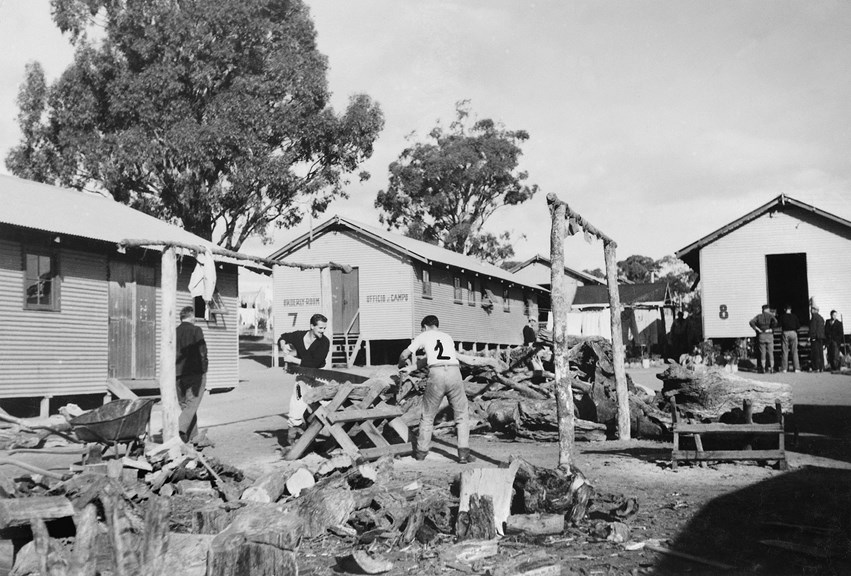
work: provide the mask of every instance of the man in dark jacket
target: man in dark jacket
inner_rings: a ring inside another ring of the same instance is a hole
[[[825,325],[825,335],[828,347],[828,362],[831,370],[840,370],[840,352],[844,337],[844,330],[842,322],[838,319],[836,310],[832,310],[830,314],[830,318]]]
[[[176,330],[176,374],[177,394],[181,412],[178,420],[180,437],[185,443],[193,440],[197,434],[197,411],[204,393],[206,385],[206,380],[205,376],[208,369],[207,349],[203,331],[200,327],[195,326],[195,315],[193,306],[186,306],[181,311],[180,316],[181,322]]]
[[[749,324],[755,331],[757,335],[757,341],[759,349],[759,356],[760,360],[759,371],[761,373],[765,371],[771,372],[773,369],[773,331],[777,324],[777,319],[771,312],[768,304],[762,306],[762,312],[751,320]]]
[[[813,304],[811,311],[811,317],[809,325],[809,336],[811,344],[810,360],[811,362],[811,370],[818,372],[824,371],[824,352],[825,330],[825,323],[824,319],[819,313],[819,308]]]
[[[314,314],[310,320],[310,329],[284,333],[278,338],[278,346],[284,354],[284,360],[289,363],[296,364],[306,368],[321,368],[325,366],[328,352],[330,348],[330,342],[324,334],[327,326],[327,317],[321,314]],[[304,423],[304,413],[308,406],[303,399],[303,388],[309,384],[297,375],[294,389],[289,403],[287,436],[289,444],[293,444],[299,434]]]
[[[793,369],[794,373],[800,371],[800,367],[798,351],[798,330],[800,327],[800,322],[797,316],[792,311],[790,305],[786,305],[783,313],[780,318],[780,324],[782,332],[781,338],[782,360],[780,371],[785,373],[788,369],[789,353],[792,352]]]

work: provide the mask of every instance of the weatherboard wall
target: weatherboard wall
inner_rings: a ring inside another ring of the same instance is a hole
[[[305,245],[286,255],[282,260],[316,265],[334,262],[358,268],[358,299],[360,332],[366,340],[386,340],[410,338],[412,311],[412,270],[407,257],[390,250],[366,237],[348,230],[333,230],[314,238],[309,248]],[[312,269],[303,271],[296,268],[276,267],[274,273],[274,323],[276,335],[284,332],[308,329],[310,316],[316,312],[331,317],[330,289],[323,290],[323,284],[330,277]]]
[[[30,310],[23,307],[23,287],[22,244],[16,240],[0,239],[0,398],[34,397],[105,393],[109,367],[109,315],[108,254],[101,252],[59,247],[56,252],[60,279],[60,302],[58,310]],[[233,387],[238,384],[237,273],[233,265],[219,269],[218,289],[228,314],[213,316],[210,321],[198,320],[197,324],[204,329],[209,351],[208,388]],[[187,288],[195,259],[185,258],[179,273],[177,301],[179,307],[193,304]],[[159,254],[144,259],[156,268],[157,284],[157,309],[161,306]],[[158,375],[160,332],[157,316],[156,371]]]
[[[104,256],[75,250],[58,249],[58,258],[61,281],[59,310],[28,310],[23,307],[23,284],[22,247],[19,242],[2,239],[0,243],[0,397],[36,397],[104,392],[107,370],[108,341],[107,337],[108,293],[106,281],[106,261]]]
[[[766,256],[772,254],[807,253],[807,275],[809,295],[820,308],[822,314],[826,319],[830,310],[835,309],[846,317],[845,326],[847,333],[851,327],[851,266],[851,234],[847,228],[803,210],[794,208],[765,214],[700,249],[701,290],[704,333],[706,338],[733,338],[754,336],[748,324],[768,298],[766,267]]]
[[[524,291],[523,287],[516,284],[509,286],[508,311],[504,307],[503,290],[506,283],[447,268],[438,264],[427,266],[417,263],[414,268],[414,315],[412,327],[413,334],[420,332],[420,321],[424,316],[432,314],[438,316],[441,328],[451,335],[456,342],[465,342],[504,345],[522,344],[522,330],[528,321],[524,304],[524,294],[528,294],[533,303],[531,314],[537,318],[537,297],[533,291]],[[422,274],[424,268],[428,270],[431,282],[431,296],[423,295]],[[493,294],[493,307],[489,310],[482,306],[483,286]],[[462,287],[460,301],[455,298],[455,276],[460,278]],[[472,281],[473,287],[471,300],[468,280]]]

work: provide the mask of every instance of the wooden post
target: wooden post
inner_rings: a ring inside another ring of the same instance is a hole
[[[160,376],[159,381],[162,405],[163,437],[163,442],[167,442],[173,438],[179,437],[179,420],[180,408],[178,402],[176,390],[176,327],[177,311],[176,307],[177,267],[175,248],[171,246],[166,246],[162,253],[161,270],[161,309],[160,324],[161,336],[160,359]]]
[[[553,334],[556,395],[559,435],[559,468],[569,472],[574,448],[574,410],[570,379],[567,341],[566,343],[567,304],[564,283],[564,269],[565,207],[563,203],[551,203],[552,217],[551,244],[551,304],[553,319]]]
[[[630,416],[628,390],[624,363],[625,357],[622,335],[621,312],[617,273],[616,252],[616,244],[613,240],[604,241],[604,252],[611,317],[613,364],[615,374],[618,409],[617,430],[619,439],[626,440],[631,439],[630,426]]]

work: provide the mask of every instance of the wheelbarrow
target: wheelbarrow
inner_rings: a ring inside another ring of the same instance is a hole
[[[69,424],[78,439],[84,442],[94,442],[114,447],[118,444],[127,444],[129,449],[130,445],[139,443],[146,434],[152,408],[156,400],[149,398],[132,400],[122,399],[113,401],[70,420]]]

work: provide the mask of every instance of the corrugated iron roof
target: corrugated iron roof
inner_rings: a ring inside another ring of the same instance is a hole
[[[628,306],[633,306],[643,304],[666,302],[669,298],[667,282],[657,282],[659,283],[618,285],[621,304]],[[600,306],[609,306],[608,286],[587,285],[578,287],[572,305],[577,307]]]
[[[182,242],[212,248],[215,244],[177,226],[163,221],[101,195],[40,183],[0,174],[0,223],[53,233],[115,243],[128,239]],[[216,261],[245,265],[246,263],[225,256],[214,255]],[[263,269],[261,265],[249,264],[253,268]],[[152,249],[162,250],[162,246],[151,246]]]
[[[606,281],[590,274],[573,269],[564,265],[564,270],[565,274],[594,285],[605,285]],[[538,262],[542,263],[547,267],[551,267],[551,263],[550,259],[540,254],[537,254],[529,259],[516,265],[509,269],[510,272],[515,274],[532,264]]]
[[[313,229],[314,238],[337,227],[343,227],[366,235],[396,250],[407,254],[416,259],[429,264],[438,263],[544,292],[548,291],[537,285],[520,280],[509,272],[499,267],[441,247],[375,227],[357,222],[340,216],[335,216]],[[270,259],[281,259],[306,243],[311,234],[307,233],[290,242],[270,255]]]

